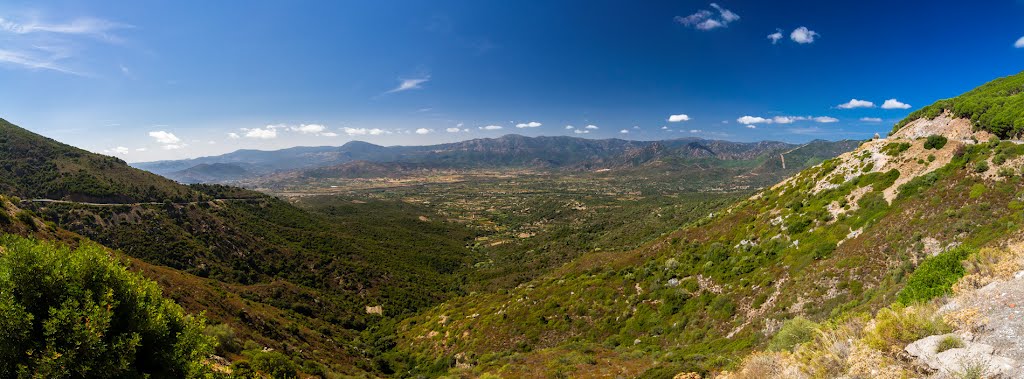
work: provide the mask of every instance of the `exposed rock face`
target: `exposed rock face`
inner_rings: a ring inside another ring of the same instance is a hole
[[[952,376],[970,371],[983,372],[985,377],[991,376],[1009,378],[1019,377],[1020,364],[1014,359],[997,355],[994,348],[990,345],[968,341],[964,341],[964,347],[950,349],[937,353],[940,342],[946,338],[961,338],[953,334],[940,335],[930,336],[914,342],[907,346],[905,350],[908,354],[916,358],[927,367],[935,372],[936,377],[942,378]]]

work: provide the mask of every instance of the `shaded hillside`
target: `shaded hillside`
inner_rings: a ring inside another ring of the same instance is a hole
[[[182,183],[200,183],[218,181],[227,181],[242,178],[248,175],[249,171],[245,168],[246,164],[226,163],[218,163],[206,164],[204,163],[179,171],[167,175]]]
[[[28,198],[40,198],[103,202],[158,202],[166,200],[181,201],[197,199],[197,194],[164,178],[129,166],[119,159],[88,152],[36,134],[0,119],[0,193]]]

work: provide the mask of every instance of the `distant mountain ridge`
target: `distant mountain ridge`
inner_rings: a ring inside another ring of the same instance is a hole
[[[297,147],[273,151],[241,150],[223,155],[182,160],[135,163],[133,166],[183,182],[222,182],[280,172],[328,168],[341,172],[354,171],[340,166],[355,164],[363,169],[353,170],[364,175],[373,163],[397,163],[396,167],[407,169],[418,167],[436,169],[453,169],[519,167],[581,170],[634,167],[684,160],[707,158],[722,160],[750,160],[768,154],[775,154],[794,149],[802,145],[773,141],[749,142],[735,142],[689,138],[655,141],[634,141],[618,139],[597,140],[563,136],[549,136],[533,137],[511,134],[497,138],[485,138],[445,144],[421,146],[382,146],[360,141],[353,141],[337,147]],[[843,147],[836,154],[857,146],[849,141],[832,142],[815,141],[811,143],[837,144]],[[379,166],[369,171],[381,171]]]

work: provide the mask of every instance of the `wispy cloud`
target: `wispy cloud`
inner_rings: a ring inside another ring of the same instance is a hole
[[[0,17],[0,30],[17,34],[45,33],[71,35],[81,35],[90,36],[110,42],[122,42],[121,38],[113,32],[123,29],[132,28],[131,25],[124,24],[96,18],[79,18],[63,23],[47,23],[36,20],[25,22],[19,22]]]
[[[741,124],[745,125],[750,128],[757,124],[791,124],[798,121],[813,121],[819,123],[832,123],[840,121],[836,118],[828,116],[784,116],[764,117],[747,115],[739,118],[736,121]]]
[[[776,29],[776,32],[772,33],[767,36],[767,39],[771,40],[773,45],[775,44],[784,37],[781,29]]]
[[[416,89],[422,88],[422,84],[427,82],[430,80],[430,76],[428,75],[417,78],[405,79],[401,79],[399,85],[393,89],[390,90],[384,93],[387,94],[401,92]]]
[[[33,70],[46,70],[80,76],[90,76],[77,69],[70,68],[69,61],[76,57],[76,53],[83,51],[89,39],[120,45],[124,40],[114,32],[133,26],[96,18],[78,18],[65,22],[42,22],[37,14],[27,20],[17,20],[6,17],[0,17],[0,40],[4,46],[0,50],[0,62],[9,66]]]
[[[373,136],[387,134],[391,134],[383,129],[375,128],[357,128],[345,127],[341,129],[346,135],[350,136],[354,136],[373,135]]]
[[[479,129],[484,130],[499,130],[503,129],[503,127],[499,125],[486,125],[488,126],[479,127]]]
[[[674,21],[685,26],[705,31],[728,26],[732,22],[739,20],[740,16],[730,10],[723,8],[715,3],[709,4],[715,11],[704,9],[687,16],[675,16]]]
[[[1014,43],[1014,47],[1017,48],[1024,48],[1024,37],[1021,37]]]

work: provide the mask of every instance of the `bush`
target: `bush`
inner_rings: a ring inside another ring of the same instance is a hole
[[[989,167],[987,163],[987,162],[982,161],[976,163],[973,169],[975,173],[983,173],[987,171],[988,171]]]
[[[84,243],[74,250],[60,245],[38,242],[14,236],[3,236],[0,240],[5,252],[0,258],[0,335],[4,339],[0,349],[0,376],[127,378],[146,377],[196,377],[207,371],[203,361],[212,351],[210,339],[202,335],[203,321],[184,313],[181,307],[162,297],[157,284],[129,271],[97,245]]]
[[[909,149],[911,145],[908,143],[903,142],[901,143],[892,142],[887,144],[880,149],[880,152],[893,157],[897,156],[901,153]]]
[[[905,305],[910,303],[926,301],[936,297],[951,293],[952,286],[964,275],[966,271],[961,262],[973,253],[965,248],[958,248],[953,250],[944,252],[932,257],[926,258],[909,277],[905,286],[899,293],[897,297],[898,302]]]
[[[786,321],[781,328],[772,338],[768,345],[768,349],[774,351],[782,351],[784,350],[791,351],[798,345],[812,340],[818,327],[816,323],[799,316]]]
[[[938,344],[936,349],[936,353],[940,353],[952,349],[957,348],[961,348],[965,346],[964,342],[958,337],[953,335],[950,335],[943,338]]]
[[[279,352],[272,351],[270,352],[258,352],[253,355],[251,362],[253,368],[275,379],[284,379],[297,378],[298,366],[293,362],[284,354]]]
[[[923,146],[926,149],[936,149],[934,150],[940,149],[944,147],[948,141],[946,137],[941,135],[931,135],[927,137],[927,138]]]
[[[895,305],[891,308],[884,308],[876,314],[874,327],[867,330],[864,340],[869,346],[878,350],[893,352],[901,351],[908,344],[921,338],[946,332],[949,328],[937,318],[934,307],[922,306],[906,307]]]
[[[216,341],[216,353],[219,355],[224,356],[230,353],[237,353],[242,350],[242,346],[233,328],[227,324],[208,325],[204,330],[204,334],[212,338]]]

